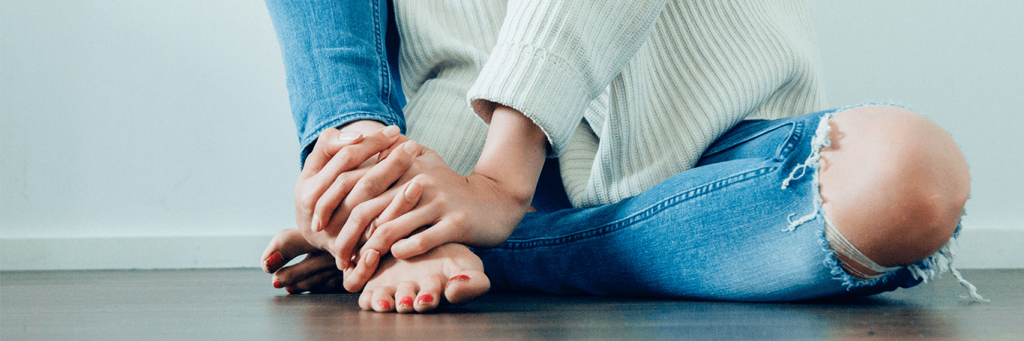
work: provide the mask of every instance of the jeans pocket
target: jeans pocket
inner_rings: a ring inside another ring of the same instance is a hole
[[[706,165],[721,162],[734,160],[755,158],[760,159],[780,159],[793,150],[794,145],[799,139],[799,133],[804,122],[795,120],[777,120],[773,121],[757,120],[751,120],[742,122],[728,131],[713,143],[702,156],[697,166]]]

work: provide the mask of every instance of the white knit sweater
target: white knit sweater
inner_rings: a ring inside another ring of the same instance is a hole
[[[708,145],[740,120],[756,118],[783,118],[824,109],[818,64],[812,42],[808,5],[801,1],[607,1],[591,0],[539,1],[449,0],[395,0],[401,40],[400,69],[408,104],[405,109],[409,137],[439,152],[453,170],[468,175],[480,156],[494,102],[507,105],[524,113],[543,129],[560,163],[563,181],[572,204],[580,208],[612,203],[637,194],[674,175],[692,168]]]

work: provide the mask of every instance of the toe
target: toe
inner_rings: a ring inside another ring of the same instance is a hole
[[[318,289],[328,281],[335,277],[340,277],[340,272],[332,271],[322,271],[320,272],[300,280],[291,286],[297,289],[301,292],[314,291]]]
[[[264,271],[268,273],[273,273],[285,265],[292,259],[300,255],[308,253],[316,250],[302,236],[300,231],[295,228],[283,230],[277,234],[267,246],[264,251],[262,257],[262,266]]]
[[[442,288],[442,278],[435,276],[427,276],[420,280],[419,283],[420,290],[417,294],[414,307],[415,311],[420,312],[430,311],[436,308],[438,305]]]
[[[373,310],[380,312],[388,312],[393,311],[395,304],[394,298],[396,289],[393,287],[374,288],[374,293],[372,294],[370,304],[371,302]]]
[[[467,303],[482,295],[488,291],[490,287],[489,279],[483,272],[477,271],[467,271],[451,277],[446,284],[444,291],[444,297],[449,303],[457,305]]]
[[[273,273],[272,283],[275,288],[282,288],[286,286],[292,286],[310,288],[313,283],[299,284],[301,282],[305,282],[314,279],[326,280],[325,275],[333,273],[341,273],[333,270],[333,256],[327,253],[319,252],[314,252],[307,255],[305,259],[293,265],[284,267],[279,269]]]
[[[397,288],[395,298],[397,303],[396,308],[397,312],[402,313],[407,313],[414,312],[415,297],[419,290],[418,283],[410,281],[400,282]]]
[[[371,303],[372,297],[374,290],[370,289],[361,291],[358,301],[359,307],[363,310],[368,311],[373,309]]]

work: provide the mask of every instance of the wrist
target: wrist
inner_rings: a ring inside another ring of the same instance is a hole
[[[339,130],[343,132],[356,132],[361,133],[365,135],[375,132],[387,126],[382,123],[375,120],[364,119],[351,122],[339,127]]]
[[[498,104],[493,112],[484,149],[473,173],[488,179],[497,186],[500,193],[524,209],[530,205],[546,154],[548,141],[545,134],[532,120],[513,108]]]

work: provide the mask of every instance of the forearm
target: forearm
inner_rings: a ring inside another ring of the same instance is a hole
[[[491,179],[499,188],[504,193],[525,209],[530,204],[546,155],[548,141],[543,131],[532,120],[516,110],[502,105],[497,105],[493,112],[484,148],[473,173]]]

